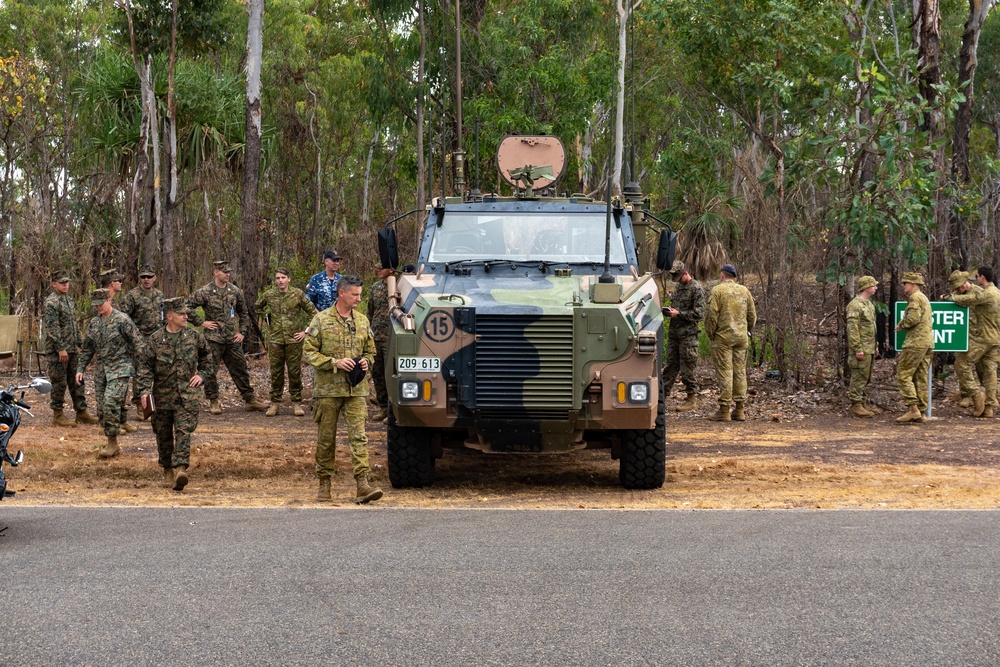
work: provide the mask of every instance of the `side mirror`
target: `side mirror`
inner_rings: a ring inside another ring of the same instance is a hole
[[[395,230],[390,227],[378,231],[378,242],[379,256],[382,268],[392,269],[396,269],[399,264],[398,250]]]
[[[661,271],[670,269],[675,259],[677,235],[673,230],[663,230],[660,234],[657,253],[656,264],[656,268]]]
[[[40,377],[38,378],[33,378],[29,386],[34,389],[39,393],[43,394],[47,394],[51,392],[52,386],[49,380]]]

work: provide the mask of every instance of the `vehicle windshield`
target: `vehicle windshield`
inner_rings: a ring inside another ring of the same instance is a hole
[[[462,212],[448,212],[442,226],[436,230],[428,256],[429,262],[453,262],[461,260],[493,260],[604,263],[606,217],[601,212]],[[610,260],[614,265],[628,262],[621,231],[616,224],[612,224]]]

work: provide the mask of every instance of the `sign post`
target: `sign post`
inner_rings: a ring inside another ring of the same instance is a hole
[[[968,352],[969,324],[969,317],[968,308],[949,301],[932,301],[932,325],[934,342],[933,352]],[[926,416],[932,417],[932,387],[933,363],[928,368],[928,404]],[[894,305],[894,322],[897,327],[905,312],[907,302],[898,300]],[[905,341],[906,331],[897,331],[895,335],[895,347],[897,351],[901,350]]]

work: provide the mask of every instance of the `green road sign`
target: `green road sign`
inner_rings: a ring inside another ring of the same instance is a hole
[[[934,352],[964,352],[968,350],[969,327],[969,317],[968,308],[946,301],[931,301],[933,321]],[[907,302],[897,301],[895,305],[895,315],[894,322],[897,326],[905,312]],[[906,331],[900,331],[895,333],[895,348],[901,351],[905,339]]]

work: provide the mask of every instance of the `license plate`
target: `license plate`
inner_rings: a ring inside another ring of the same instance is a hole
[[[397,372],[440,372],[441,368],[441,360],[437,357],[397,356]]]

